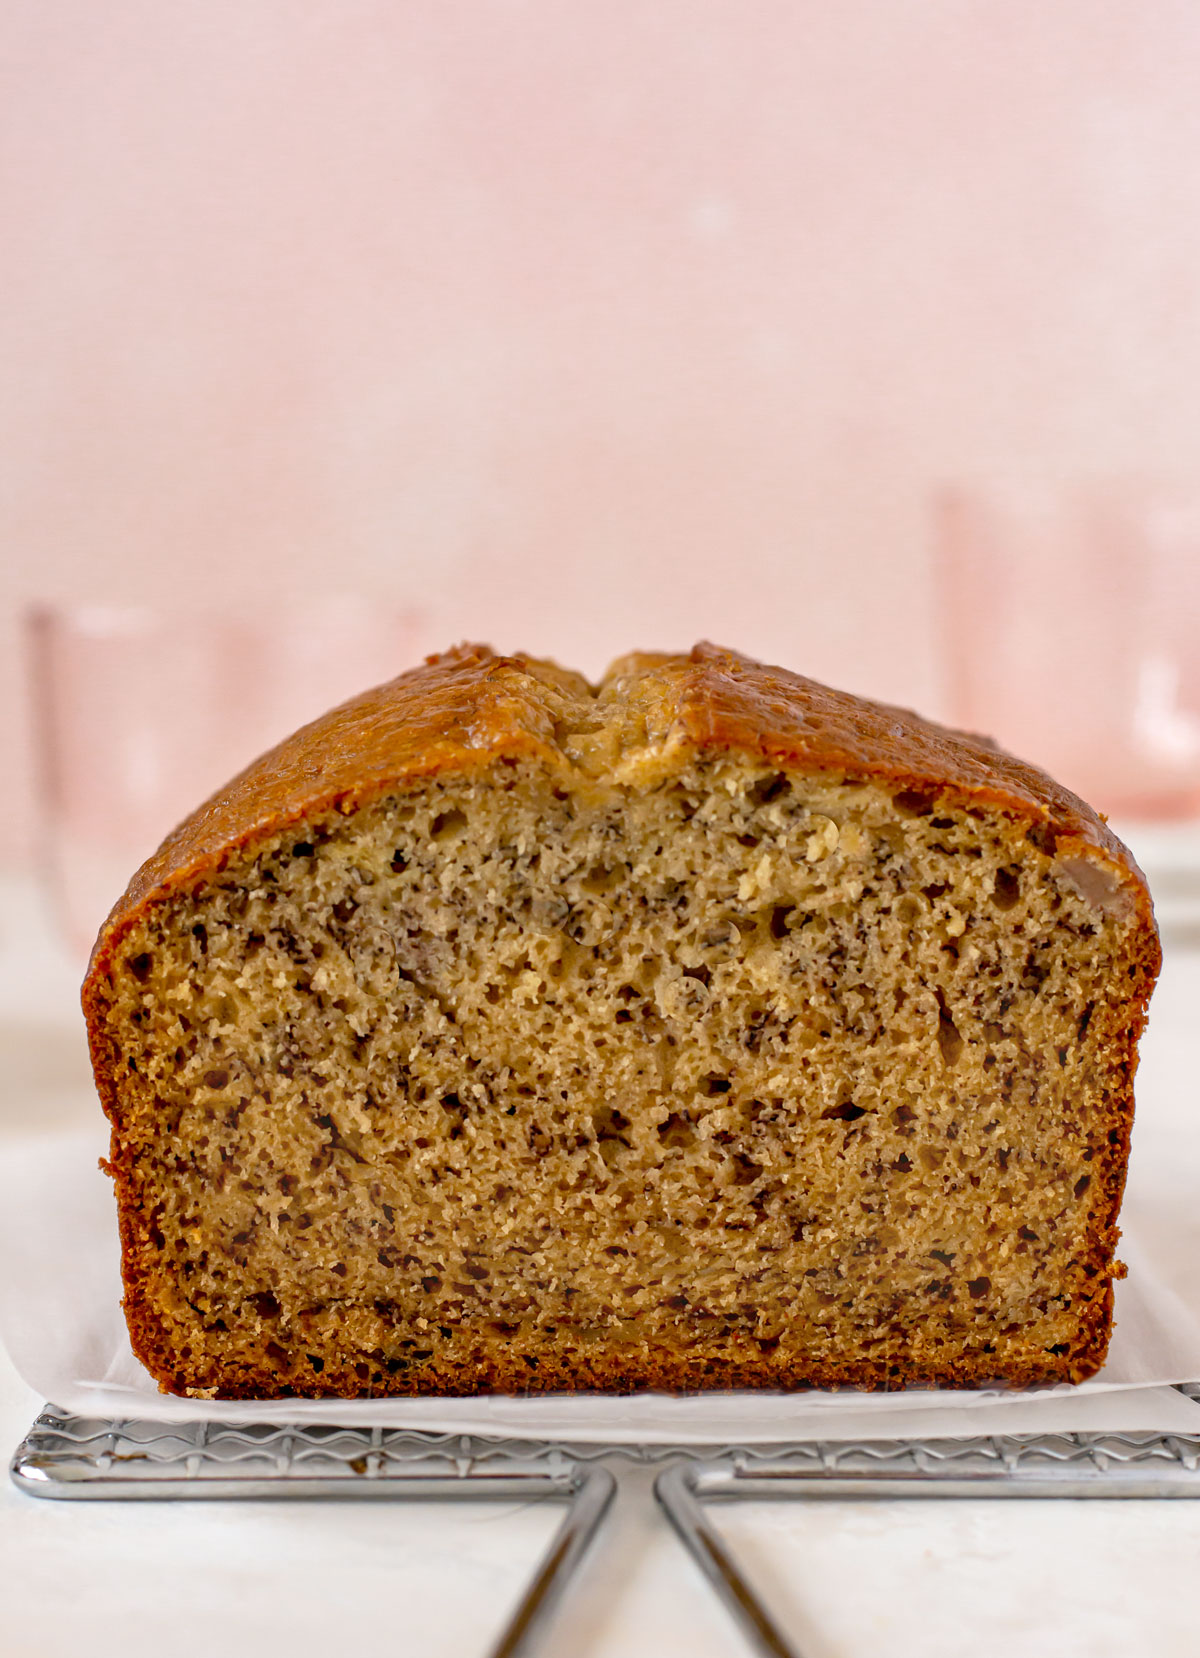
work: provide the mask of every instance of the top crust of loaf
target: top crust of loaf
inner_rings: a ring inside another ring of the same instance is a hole
[[[879,779],[900,789],[932,790],[1043,825],[1049,845],[1108,866],[1149,930],[1155,928],[1147,885],[1132,856],[1094,809],[1035,767],[1009,755],[985,737],[944,727],[905,709],[860,698],[704,641],[687,654],[635,653],[617,660],[597,686],[555,664],[522,655],[502,656],[484,644],[463,644],[328,712],[255,761],[183,822],[136,873],[98,935],[82,996],[87,1014],[121,939],[149,907],[176,890],[199,884],[240,849],[313,814],[335,809],[347,813],[398,785],[443,773],[468,773],[506,759],[535,758],[573,774],[581,785],[598,776],[636,788],[678,769],[700,752],[739,754],[798,773],[840,773]]]

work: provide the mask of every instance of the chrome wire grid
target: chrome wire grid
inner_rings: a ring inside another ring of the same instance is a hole
[[[10,1472],[18,1488],[33,1496],[62,1499],[280,1499],[507,1500],[554,1499],[568,1503],[567,1513],[548,1551],[523,1589],[519,1604],[489,1658],[527,1658],[598,1530],[615,1492],[614,1460],[664,1466],[655,1483],[656,1496],[669,1521],[759,1654],[777,1658],[804,1658],[781,1633],[712,1523],[710,1503],[785,1498],[1125,1498],[1200,1497],[1200,1435],[1129,1433],[990,1436],[961,1439],[827,1441],[712,1447],[523,1440],[373,1427],[212,1421],[183,1424],[80,1418],[47,1406],[13,1456]],[[1200,1382],[1178,1389],[1200,1404]]]

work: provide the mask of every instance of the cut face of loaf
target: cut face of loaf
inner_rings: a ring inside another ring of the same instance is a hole
[[[1106,1351],[1136,1041],[1158,958],[1143,885],[1123,851],[1060,790],[1047,807],[963,781],[963,765],[917,766],[900,733],[888,768],[818,731],[822,760],[740,735],[733,713],[694,693],[706,661],[742,686],[768,671],[716,653],[627,664],[598,694],[551,668],[462,653],[439,664],[486,729],[473,750],[435,716],[436,741],[411,711],[383,775],[299,810],[261,808],[289,762],[240,782],[242,833],[222,827],[220,803],[176,838],[102,935],[85,995],[121,1206],[128,1316],[137,1352],[166,1388],[238,1397],[592,1389],[1019,1383],[1090,1375]],[[980,765],[1016,767],[975,743]]]

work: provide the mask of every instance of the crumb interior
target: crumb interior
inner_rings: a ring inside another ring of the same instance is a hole
[[[667,1374],[709,1382],[999,1376],[1054,1366],[1086,1345],[1089,1304],[1108,1293],[1119,1128],[1107,1103],[1129,1039],[1114,975],[1134,974],[1133,922],[1102,876],[1058,861],[1052,839],[1005,814],[851,777],[787,775],[724,757],[634,789],[529,762],[426,783],[292,830],[151,911],[124,943],[108,993],[123,1058],[121,1143],[142,1240],[137,1264],[175,1387],[380,1393],[651,1382]]]

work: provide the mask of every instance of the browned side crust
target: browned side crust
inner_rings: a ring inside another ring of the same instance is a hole
[[[126,1312],[135,1352],[167,1390],[182,1386],[148,1299],[151,1220],[136,1207],[129,1148],[122,1138],[121,1070],[116,1039],[108,1024],[110,973],[122,939],[145,911],[175,891],[200,885],[239,851],[314,813],[354,808],[404,783],[440,774],[460,774],[524,756],[565,766],[551,688],[588,689],[579,677],[525,657],[501,657],[484,645],[463,645],[328,713],[256,761],[180,825],[136,874],[99,933],[82,993],[97,1088],[113,1129],[110,1163],[119,1205]],[[1117,872],[1136,905],[1142,948],[1129,970],[1127,1044],[1110,1102],[1109,1156],[1097,1172],[1097,1223],[1088,1268],[1103,1282],[1124,1272],[1114,1259],[1132,1119],[1137,1046],[1161,958],[1147,886],[1131,855],[1092,808],[1036,768],[1009,756],[984,738],[942,727],[903,709],[860,699],[709,644],[699,644],[688,656],[638,655],[614,666],[606,686],[630,687],[627,744],[661,748],[674,740],[695,751],[746,755],[797,773],[841,772],[870,777],[901,790],[929,791],[992,807],[1026,823],[1046,852],[1091,851]],[[867,1364],[801,1372],[748,1352],[744,1365],[674,1355],[598,1358],[585,1375],[575,1366],[556,1375],[543,1360],[537,1376],[492,1351],[462,1373],[422,1382],[422,1393],[519,1392],[590,1389],[838,1386],[979,1385],[991,1379],[964,1365],[896,1375]],[[1026,1375],[1006,1374],[1009,1385],[1082,1380],[1102,1364],[1111,1328],[1111,1287],[1089,1305],[1085,1347]],[[353,1366],[284,1392],[335,1396],[368,1392]],[[266,1366],[221,1390],[225,1397],[254,1398],[281,1391]]]

